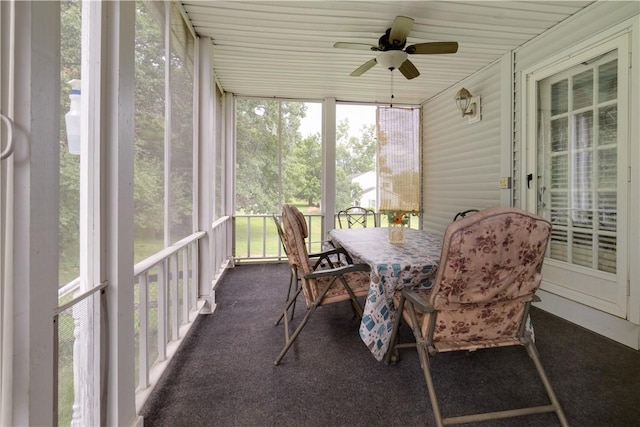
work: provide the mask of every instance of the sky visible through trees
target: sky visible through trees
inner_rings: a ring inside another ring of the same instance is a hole
[[[359,137],[361,134],[360,130],[363,125],[370,125],[375,124],[376,117],[375,116],[377,107],[372,105],[360,105],[338,104],[336,111],[336,121],[339,123],[348,117],[350,125],[350,136]],[[321,133],[322,121],[322,103],[304,103],[307,107],[307,116],[301,120],[300,132],[303,137],[315,133]]]

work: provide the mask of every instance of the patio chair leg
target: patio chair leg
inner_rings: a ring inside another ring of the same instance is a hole
[[[437,399],[436,394],[435,387],[433,382],[429,360],[429,354],[426,340],[421,337],[421,332],[413,305],[409,303],[408,308],[409,314],[412,324],[413,322],[412,330],[416,343],[421,368],[423,372],[436,422],[437,427],[442,427],[444,424]]]
[[[426,344],[419,344],[417,348],[421,366],[426,381],[432,407],[436,421],[436,426],[441,427],[444,425],[438,402],[434,385],[431,373],[431,369],[429,361],[429,356],[426,348]]]
[[[300,333],[304,327],[315,310],[317,306],[315,303],[307,312],[301,322],[293,333],[290,337],[286,337],[286,342],[285,346],[282,350],[277,357],[275,361],[275,365],[279,365],[280,362],[287,352],[292,344]],[[285,319],[285,323],[289,323],[286,321]]]
[[[348,284],[347,284],[345,279],[341,275],[340,279],[344,287],[348,293],[349,294],[352,308],[357,315],[362,319],[363,313],[362,307],[360,305],[357,300],[357,298]]]
[[[398,340],[397,335],[402,318],[402,315],[405,301],[405,297],[401,296],[399,304],[396,313],[397,317],[393,324],[392,334],[389,343],[389,348],[385,356],[384,362],[387,366],[393,360],[394,364],[396,361],[397,363],[399,351],[395,348],[397,340]]]
[[[285,318],[285,325],[286,329],[285,334],[286,341],[285,346],[277,357],[275,361],[275,365],[279,365],[280,362],[290,347],[302,330],[308,321],[310,317],[314,312],[324,298],[330,287],[333,282],[331,282],[322,290],[312,305],[308,308],[307,312],[294,332],[289,337],[289,333],[288,322]],[[300,292],[301,288],[296,292],[296,297]]]
[[[524,346],[526,349],[535,366],[539,376],[550,399],[555,412],[558,417],[560,422],[563,427],[568,427],[568,422],[556,396],[553,390],[540,361],[538,353],[534,343],[530,339],[526,339]]]
[[[292,268],[290,272],[290,279],[289,288],[287,294],[287,298],[288,299],[284,300],[289,302],[286,307],[286,308],[281,314],[277,320],[274,325],[277,326],[285,315],[289,308],[291,307],[290,320],[293,320],[297,298],[298,294],[300,293],[301,287],[298,286],[298,278],[296,272],[295,274]],[[290,298],[291,290],[295,287],[296,289],[295,297],[292,301]]]
[[[288,301],[290,296],[291,290],[293,288],[294,284],[294,277],[295,275],[293,270],[291,269],[290,268],[290,272],[289,285],[286,300],[287,301]]]
[[[301,288],[298,288],[294,294],[293,298],[289,299],[288,302],[285,307],[277,321],[274,324],[276,327],[285,316],[290,320],[293,320],[293,315],[295,308],[297,298],[301,291]],[[290,307],[291,309],[291,315],[287,316],[287,312],[288,314]],[[287,318],[286,320],[285,318],[285,324],[286,322]]]

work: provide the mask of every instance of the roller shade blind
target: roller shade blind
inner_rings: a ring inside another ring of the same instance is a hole
[[[419,108],[380,107],[377,109],[378,153],[379,211],[418,211],[420,207],[420,174],[419,170],[420,158],[419,154],[420,112]]]

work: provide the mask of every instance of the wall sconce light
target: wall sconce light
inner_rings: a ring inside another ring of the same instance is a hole
[[[472,96],[470,92],[466,88],[461,88],[454,97],[458,110],[462,113],[462,117],[468,116],[468,123],[473,123],[481,120],[481,111],[480,96]]]

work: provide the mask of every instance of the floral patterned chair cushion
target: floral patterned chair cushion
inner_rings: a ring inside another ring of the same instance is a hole
[[[517,208],[496,207],[484,210],[450,224],[445,233],[437,276],[432,289],[404,289],[395,295],[394,299],[403,312],[403,316],[413,331],[419,356],[437,425],[463,423],[545,412],[555,412],[563,426],[567,425],[566,418],[540,362],[531,333],[525,327],[529,306],[542,280],[541,271],[552,224],[544,219]],[[477,349],[513,345],[524,346],[534,364],[552,404],[446,418],[441,415],[430,368],[429,357],[441,352]],[[408,345],[395,343],[400,317],[394,323],[392,338],[393,348],[386,355],[387,364],[399,349]]]
[[[433,338],[434,343],[442,352],[448,346],[456,348],[467,343],[473,347],[508,345],[508,341],[516,339],[521,324],[526,303],[532,300],[535,292],[541,283],[541,271],[551,226],[548,221],[519,209],[500,207],[485,210],[451,224],[445,234],[437,278],[429,296],[429,302],[438,313]]]
[[[346,300],[350,298],[349,294],[345,287],[347,283],[356,297],[367,295],[370,282],[369,272],[361,271],[338,273],[344,280],[335,280],[336,276],[328,276],[312,278],[303,277],[313,272],[312,263],[309,262],[309,257],[305,240],[308,234],[308,230],[304,216],[296,207],[286,204],[283,208],[283,220],[285,239],[288,245],[288,250],[301,274],[303,282],[303,292],[308,306],[314,303],[322,290],[328,283],[332,282],[331,286],[320,302],[320,305]]]
[[[291,267],[300,272],[301,286],[307,307],[306,313],[293,332],[289,330],[288,309],[294,305],[297,297],[300,292],[300,288],[287,302],[282,316],[285,324],[285,345],[275,360],[275,364],[278,365],[307,322],[318,306],[333,303],[350,300],[355,313],[362,317],[362,308],[356,297],[367,296],[370,281],[369,277],[370,267],[365,264],[359,264],[341,265],[335,268],[315,269],[310,261],[305,240],[308,234],[305,218],[298,209],[290,205],[284,205],[282,212],[282,217],[284,233],[284,240]],[[336,249],[326,252],[327,256],[338,253],[340,249]],[[331,267],[332,262],[328,261]]]
[[[433,288],[424,290],[412,290],[416,295],[434,308],[434,313],[416,313],[424,337],[427,333],[429,316],[437,315],[432,344],[440,351],[512,345],[520,328],[526,303],[532,300],[535,292],[542,282],[541,270],[551,226],[546,220],[519,209],[500,207],[485,210],[450,224],[445,233],[442,252],[437,275]],[[394,299],[399,305],[400,291]],[[404,317],[410,323],[410,316],[405,312]]]

